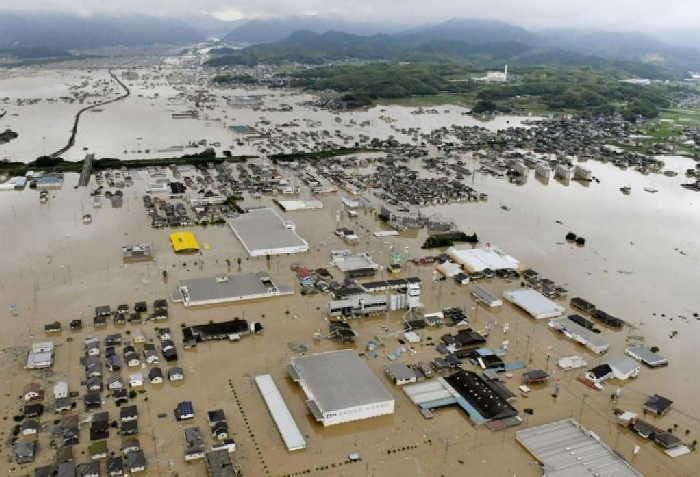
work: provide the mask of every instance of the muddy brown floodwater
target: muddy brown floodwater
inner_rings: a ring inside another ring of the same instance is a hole
[[[542,470],[514,439],[515,428],[495,433],[473,425],[459,409],[440,409],[432,420],[425,420],[401,390],[384,380],[396,399],[395,415],[323,429],[308,413],[301,390],[284,375],[293,344],[304,343],[312,353],[339,348],[328,339],[314,340],[314,333],[327,334],[326,295],[301,296],[291,266],[328,267],[329,252],[349,247],[332,233],[340,225],[356,230],[361,240],[349,248],[370,252],[381,264],[388,265],[392,250],[401,250],[404,260],[438,252],[419,250],[427,232],[379,238],[371,234],[383,227],[369,210],[352,219],[336,214],[343,209],[339,194],[322,195],[323,210],[285,213],[312,247],[307,254],[251,260],[227,226],[192,227],[203,247],[201,255],[174,256],[168,242],[169,229],[151,229],[141,202],[148,176],[140,170],[132,187],[125,188],[123,208],[93,208],[89,189],[74,189],[78,175],[67,174],[63,190],[51,191],[48,204],[40,204],[36,190],[0,192],[0,323],[0,417],[0,474],[23,475],[33,468],[14,464],[8,442],[20,404],[18,397],[26,383],[40,380],[50,394],[52,382],[67,380],[71,390],[81,392],[83,339],[119,331],[125,336],[140,330],[154,339],[153,323],[95,330],[91,325],[95,307],[169,297],[178,279],[214,275],[229,271],[253,271],[268,270],[275,281],[296,285],[296,295],[229,306],[188,309],[171,302],[168,326],[173,330],[186,380],[180,384],[146,385],[138,396],[140,440],[150,465],[145,475],[206,476],[204,463],[184,464],[184,428],[198,425],[210,446],[206,410],[223,408],[238,446],[233,458],[248,477],[297,475],[340,476],[540,476]],[[563,338],[506,303],[496,311],[476,307],[468,289],[450,281],[434,282],[433,267],[404,264],[402,276],[421,276],[426,313],[450,306],[464,307],[475,330],[490,330],[488,345],[494,347],[509,341],[508,361],[524,360],[530,368],[548,369],[561,389],[556,399],[551,383],[513,401],[524,420],[521,429],[573,416],[648,476],[695,476],[700,463],[697,453],[673,459],[616,424],[609,394],[621,386],[617,408],[640,412],[645,397],[658,392],[675,401],[668,415],[648,420],[692,443],[700,435],[699,384],[694,360],[700,329],[697,282],[700,218],[697,210],[700,194],[680,188],[683,177],[647,176],[595,162],[586,163],[600,183],[543,184],[532,175],[522,187],[491,176],[478,175],[465,179],[490,196],[487,202],[446,205],[424,210],[452,218],[462,229],[500,247],[540,273],[633,325],[621,331],[602,330],[612,347],[607,356],[620,356],[633,337],[641,336],[648,346],[658,346],[671,365],[661,369],[642,368],[640,377],[625,383],[610,383],[599,393],[575,381],[583,370],[563,372],[555,368],[557,358],[578,353],[592,366],[604,359]],[[163,99],[178,93],[171,84],[140,82],[132,98],[85,117],[70,159],[82,158],[84,147],[102,156],[148,148],[156,149],[203,138],[221,141],[223,149],[236,139],[225,126],[255,121],[264,113],[214,109],[209,120],[169,120],[170,113],[187,107],[183,99]],[[1,105],[9,111],[0,125],[16,126],[21,138],[2,147],[0,157],[27,161],[65,141],[77,104],[43,103],[31,106]],[[252,380],[256,374],[272,374],[308,443],[307,450],[288,454]],[[236,318],[262,321],[265,333],[233,343],[215,342],[185,352],[180,344],[180,325]],[[280,122],[301,117],[355,136],[364,130],[356,124],[369,119],[368,135],[383,137],[397,133],[378,110],[345,114],[338,124],[333,114],[308,108],[285,114],[265,113]],[[368,340],[380,337],[386,346],[366,362],[383,379],[387,356],[399,346],[395,333],[401,328],[402,312],[352,322],[359,335],[356,347],[362,353]],[[51,97],[84,80],[85,72],[62,70],[22,86],[23,73],[10,73],[1,83],[16,97]],[[465,123],[458,108],[436,116],[411,115],[411,108],[386,107],[401,127],[431,128]],[[56,343],[56,362],[50,372],[31,372],[22,368],[29,344],[49,339]],[[420,330],[422,341],[401,357],[402,362],[429,361],[438,354],[432,344],[451,328]],[[120,252],[122,245],[151,241],[156,255],[154,262],[123,265]],[[37,465],[49,464],[54,457],[49,432],[54,415],[43,416]],[[194,421],[176,423],[171,411],[181,400],[192,400],[196,413]],[[84,424],[75,454],[79,463],[88,460],[89,426]],[[497,294],[520,285],[491,278],[481,284]],[[682,172],[694,163],[681,157],[666,157],[666,168]],[[305,95],[270,93],[272,105],[304,100]],[[587,238],[586,247],[569,246],[563,239],[569,230]],[[58,320],[65,325],[61,335],[45,336],[44,324]],[[272,197],[246,198],[242,206],[272,205]],[[68,321],[80,317],[88,325],[80,332],[66,331]],[[120,438],[113,429],[108,442],[110,451],[119,452]],[[56,128],[47,113],[53,112],[65,119],[65,131]],[[523,371],[514,371],[506,382],[515,392]],[[118,410],[108,398],[104,407],[115,420]],[[363,457],[359,463],[344,463],[352,451]],[[619,193],[624,184],[633,187],[630,197]],[[80,219],[89,212],[93,223],[85,226]],[[469,155],[464,156],[467,167],[476,168]],[[644,187],[656,187],[658,194],[643,192]],[[247,94],[251,91],[227,91],[219,94]],[[123,118],[118,127],[109,128],[116,118]],[[505,126],[503,118],[488,127]],[[60,85],[43,89],[47,80]]]
[[[238,446],[234,458],[248,476],[311,475],[380,476],[396,474],[423,476],[483,475],[488,476],[538,476],[542,471],[515,441],[513,429],[495,433],[474,425],[457,409],[438,410],[433,420],[424,420],[402,391],[385,382],[396,398],[395,415],[323,429],[309,416],[301,391],[284,375],[291,352],[288,343],[304,343],[314,352],[338,348],[329,340],[314,341],[314,332],[327,333],[326,295],[297,295],[244,304],[189,310],[172,303],[169,325],[175,333],[186,378],[182,384],[147,385],[136,401],[141,412],[139,437],[149,461],[148,475],[206,476],[203,463],[185,464],[183,428],[196,424],[206,431],[206,410],[224,408]],[[242,258],[241,271],[266,270],[265,259],[250,259],[227,227],[195,228],[204,250],[200,256],[175,256],[168,246],[168,231],[149,228],[141,199],[146,180],[143,171],[125,192],[124,207],[93,209],[88,189],[72,189],[78,175],[67,175],[64,189],[52,193],[48,204],[40,205],[36,191],[4,192],[0,206],[1,236],[0,318],[3,324],[0,410],[7,419],[0,424],[4,441],[9,435],[23,385],[39,378],[50,392],[50,383],[66,378],[72,390],[80,390],[82,342],[86,336],[103,336],[118,330],[111,324],[103,331],[90,326],[95,305],[129,303],[169,296],[176,279],[225,273],[227,257],[233,262],[232,272],[237,272],[236,258]],[[629,213],[615,211],[632,199],[606,192],[615,183],[611,177],[588,189],[572,183],[569,190],[535,183],[519,188],[491,178],[476,179],[492,198],[487,203],[454,205],[440,208],[486,240],[493,242],[570,289],[571,296],[583,295],[627,319],[648,319],[639,330],[604,333],[613,344],[610,355],[622,354],[628,334],[645,334],[648,344],[658,344],[672,365],[660,370],[643,369],[639,378],[624,385],[617,407],[639,412],[645,395],[658,391],[677,401],[670,414],[654,422],[664,428],[679,425],[676,432],[691,441],[698,436],[697,382],[692,379],[692,334],[697,326],[695,320],[667,322],[650,318],[652,312],[680,313],[692,304],[691,282],[661,282],[664,267],[642,261],[637,266],[656,269],[656,276],[647,276],[645,269],[633,268],[615,253],[635,234],[633,252],[644,246],[645,223],[635,233],[614,222]],[[580,371],[562,372],[554,368],[557,357],[578,353],[594,365],[601,359],[555,334],[543,323],[537,323],[507,304],[497,311],[476,310],[467,288],[448,282],[433,282],[433,268],[407,264],[402,276],[418,275],[424,280],[423,301],[428,312],[454,305],[465,307],[476,329],[492,328],[488,345],[495,346],[509,340],[508,360],[525,360],[530,366],[551,370],[560,384],[560,394],[553,399],[551,386],[537,387],[526,397],[520,395],[514,403],[517,409],[532,408],[534,415],[524,414],[523,428],[571,416],[593,430],[647,475],[692,476],[698,461],[696,453],[674,460],[615,424],[608,394],[617,387],[609,384],[604,392],[596,392],[575,381]],[[328,266],[329,251],[348,247],[335,236],[336,214],[342,207],[339,195],[326,195],[323,210],[287,213],[313,248],[306,254],[271,258],[269,271],[278,282],[296,283],[290,265],[297,262],[311,267]],[[179,339],[179,326],[235,317],[263,321],[265,333],[236,343],[217,342],[201,345],[194,351],[183,351]],[[284,447],[252,380],[256,374],[272,374],[307,440],[308,449],[291,455]],[[406,258],[424,255],[419,248],[426,233],[387,238],[372,236],[381,225],[368,210],[352,220],[342,214],[341,223],[360,232],[361,240],[352,248],[370,251],[380,263],[388,263],[392,247],[400,249]],[[57,344],[56,363],[49,373],[28,372],[22,366],[28,344],[45,339],[43,324],[56,320],[66,323],[80,317],[89,324],[81,333],[66,332],[50,338]],[[368,365],[382,377],[387,355],[400,345],[391,334],[400,328],[401,312],[352,322],[359,333],[357,348],[362,352],[367,340],[383,336],[386,346]],[[155,262],[123,265],[120,258],[120,246],[145,240],[153,243],[157,254]],[[423,341],[401,360],[428,361],[437,355],[428,338],[435,342],[446,329],[420,331]],[[197,418],[182,424],[174,421],[171,411],[180,400],[193,400]],[[585,248],[572,248],[560,243],[569,227],[590,239]],[[47,432],[40,433],[38,463],[49,463],[53,457]],[[596,201],[606,201],[607,226],[587,218]],[[482,284],[495,292],[519,285],[492,278]],[[140,329],[153,339],[153,323],[118,329],[125,334]],[[76,452],[81,462],[90,437],[86,425]],[[244,206],[272,205],[272,197],[246,198]],[[8,460],[12,450],[4,446],[1,467],[18,472]],[[342,464],[350,452],[359,452],[362,462]],[[109,450],[117,451],[121,440],[111,431]],[[507,380],[511,390],[519,385],[520,370]],[[645,280],[658,280],[655,294],[643,287]],[[663,339],[670,328],[682,329],[679,338]],[[93,224],[82,225],[82,214],[92,213]],[[499,213],[501,201],[512,206],[510,212]],[[117,410],[110,401],[104,406],[115,418]],[[677,263],[694,260],[692,254],[678,258]],[[163,270],[170,271],[167,285],[160,276]],[[688,246],[687,242],[671,242],[662,246]],[[634,445],[641,445],[641,452],[633,457]],[[659,186],[658,201],[667,192]],[[16,317],[7,309],[16,303]],[[48,415],[42,419],[48,427],[52,418]],[[630,267],[633,274],[616,273]]]

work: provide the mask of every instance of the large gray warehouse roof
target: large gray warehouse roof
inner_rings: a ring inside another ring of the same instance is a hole
[[[393,396],[359,356],[353,350],[341,350],[300,357],[292,358],[290,367],[312,396],[308,396],[314,400],[319,409],[323,412],[333,411],[380,402],[393,401]]]
[[[178,287],[180,295],[186,290],[188,297],[185,302],[195,304],[214,302],[234,301],[264,296],[273,296],[293,293],[293,289],[286,287],[279,287],[273,283],[267,274],[263,272],[232,275],[216,276],[181,280]]]
[[[308,243],[297,234],[293,227],[288,227],[288,225],[276,212],[269,208],[263,208],[250,211],[228,221],[229,226],[247,251],[252,256],[271,255],[303,252],[308,250]]]

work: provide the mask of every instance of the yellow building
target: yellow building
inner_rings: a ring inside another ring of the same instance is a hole
[[[169,235],[172,248],[175,253],[193,253],[201,250],[195,236],[192,232],[176,232]]]

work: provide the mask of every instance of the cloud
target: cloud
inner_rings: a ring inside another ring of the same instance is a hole
[[[3,0],[0,9],[65,11],[86,15],[104,13],[110,14],[137,13],[168,16],[209,15],[228,20],[274,16],[300,15],[311,12],[321,16],[330,16],[353,20],[380,20],[416,24],[438,21],[456,17],[494,18],[533,28],[556,27],[594,28],[616,30],[668,29],[673,28],[696,28],[700,23],[700,2],[693,0],[566,0],[439,0],[428,2],[421,0],[238,0],[197,0],[121,0],[117,2],[106,2],[102,0]]]

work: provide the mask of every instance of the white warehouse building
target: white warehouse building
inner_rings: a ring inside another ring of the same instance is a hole
[[[301,386],[307,397],[306,403],[316,420],[327,426],[393,414],[395,402],[393,396],[359,356],[353,350],[340,350],[293,358],[288,367],[289,376]]]
[[[291,222],[286,221],[270,208],[252,209],[244,214],[228,220],[228,225],[250,256],[254,257],[300,253],[309,251],[309,243],[297,234],[295,225]]]

